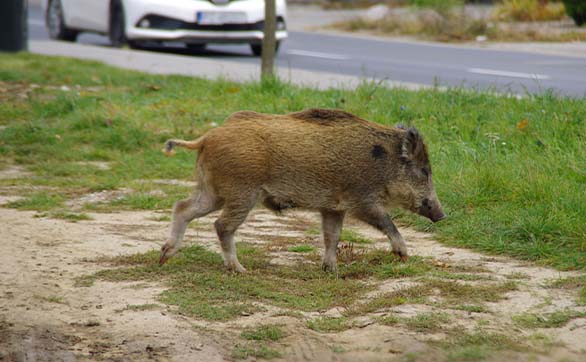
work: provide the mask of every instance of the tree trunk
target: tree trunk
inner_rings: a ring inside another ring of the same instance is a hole
[[[276,47],[276,0],[265,0],[265,17],[264,36],[262,44],[262,55],[261,74],[261,78],[270,77],[274,76],[274,62]]]

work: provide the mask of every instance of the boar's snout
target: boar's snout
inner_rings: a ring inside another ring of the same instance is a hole
[[[419,214],[428,218],[435,223],[447,217],[442,210],[441,205],[437,199],[433,200],[427,199],[427,198],[423,200],[418,212]]]

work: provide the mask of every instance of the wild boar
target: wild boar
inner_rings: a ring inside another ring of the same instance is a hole
[[[237,112],[228,117],[224,125],[209,131],[197,140],[189,141],[172,139],[166,142],[164,151],[169,154],[178,146],[198,151],[197,170],[197,187],[192,197],[177,202],[174,206],[170,237],[161,249],[160,262],[161,266],[178,251],[187,225],[192,220],[222,208],[221,214],[214,225],[221,244],[225,265],[232,270],[243,273],[246,269],[238,262],[233,234],[259,200],[269,209],[279,211],[290,208],[301,208],[320,211],[322,219],[322,229],[325,246],[322,268],[333,272],[336,268],[336,251],[345,215],[349,214],[371,225],[385,234],[389,239],[394,253],[406,261],[408,253],[404,240],[386,211],[387,207],[401,207],[437,222],[445,217],[432,183],[432,173],[426,146],[416,128],[391,128],[365,120],[344,111],[329,109],[310,109],[304,111],[282,115],[261,114],[249,111]]]

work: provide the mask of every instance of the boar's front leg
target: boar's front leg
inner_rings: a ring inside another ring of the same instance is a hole
[[[340,212],[331,210],[321,210],[322,220],[322,229],[325,246],[325,251],[322,263],[322,269],[325,271],[336,271],[336,257],[337,247],[341,234],[344,216],[344,212]]]
[[[369,207],[361,209],[354,215],[361,220],[367,223],[384,233],[389,238],[392,248],[393,253],[399,256],[403,261],[407,261],[408,257],[407,248],[403,239],[403,238],[387,213],[382,207]]]

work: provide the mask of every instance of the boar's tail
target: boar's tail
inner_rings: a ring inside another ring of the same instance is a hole
[[[187,148],[187,149],[198,150],[200,149],[203,143],[204,137],[201,137],[192,141],[188,141],[176,139],[171,139],[166,142],[163,151],[166,156],[171,156],[175,153],[174,148],[176,146]]]

